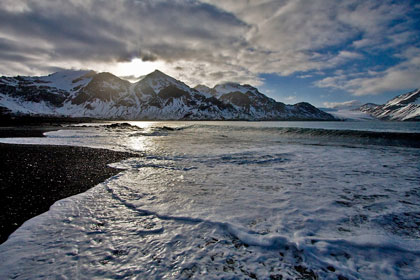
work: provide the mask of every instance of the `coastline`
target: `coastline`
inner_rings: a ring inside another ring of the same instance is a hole
[[[101,149],[67,146],[33,145],[7,144],[0,143],[0,153],[2,157],[0,164],[0,244],[7,240],[8,236],[29,219],[47,211],[52,204],[61,199],[83,192],[117,174],[121,171],[110,167],[107,164],[138,155]],[[16,134],[8,133],[8,137],[33,137],[40,136],[46,131],[44,126],[28,130],[18,129]],[[4,138],[8,130],[1,130]]]
[[[137,130],[123,123],[95,127],[90,131],[89,125],[81,130],[57,135],[71,140],[58,143],[74,143],[74,138],[94,147],[104,147],[145,143],[136,147],[145,156],[130,160],[128,170],[113,177],[108,184],[100,185],[69,199],[62,200],[51,210],[26,222],[2,246],[0,257],[0,278],[52,278],[64,275],[70,278],[86,277],[119,278],[133,277],[154,278],[212,275],[219,278],[249,278],[251,274],[259,278],[304,277],[315,278],[359,278],[378,275],[384,279],[390,272],[400,277],[406,273],[418,276],[415,267],[416,252],[409,250],[418,243],[406,242],[407,238],[416,238],[418,233],[412,225],[419,219],[415,212],[418,161],[420,150],[414,150],[407,143],[413,133],[387,132],[391,127],[384,127],[384,132],[356,131],[352,124],[339,127],[326,125],[313,129],[303,123],[303,128],[261,127],[245,123],[236,127],[232,124],[203,126],[161,123]],[[17,165],[13,168],[26,179],[49,178],[51,172],[73,176],[67,183],[60,176],[54,186],[61,192],[77,180],[82,180],[83,187],[90,188],[90,178],[78,178],[85,170],[73,170],[79,165],[97,165],[86,158],[99,157],[96,149],[89,155],[76,156],[65,149],[78,149],[70,146],[6,146]],[[407,260],[407,271],[384,269],[379,265],[385,260],[388,264]],[[31,187],[27,187],[12,202],[26,205],[25,196],[32,196]],[[48,172],[35,165],[43,156]],[[55,192],[46,188],[40,192],[49,196]],[[373,271],[361,271],[372,264],[376,267]],[[375,124],[356,127],[379,129]],[[55,156],[54,147],[65,156]],[[69,164],[70,170],[61,170],[64,164]],[[399,127],[400,131],[411,131],[408,127]],[[174,254],[182,257],[174,263]],[[388,145],[394,140],[402,145]],[[17,174],[9,174],[10,181]]]
[[[60,129],[63,129],[63,127],[55,126],[22,126],[16,127],[18,126],[14,126],[12,127],[0,127],[0,138],[29,137],[45,137],[43,133]]]

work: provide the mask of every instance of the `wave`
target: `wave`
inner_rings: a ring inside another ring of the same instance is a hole
[[[278,257],[282,261],[290,264],[289,270],[296,274],[296,279],[336,279],[339,275],[344,279],[357,279],[364,278],[371,273],[379,278],[398,279],[405,273],[404,266],[411,267],[417,267],[420,249],[416,240],[411,241],[407,240],[401,241],[390,236],[380,235],[364,235],[346,238],[321,238],[314,236],[286,236],[278,233],[262,234],[232,222],[191,215],[174,215],[170,213],[162,213],[158,210],[143,205],[139,205],[137,200],[126,199],[118,194],[120,193],[109,185],[105,184],[106,189],[113,198],[132,211],[137,212],[139,216],[152,216],[161,221],[175,222],[184,226],[193,226],[196,231],[200,228],[209,228],[213,233],[213,243],[218,243],[219,248],[224,246],[232,258],[246,263],[249,257],[241,255],[241,251],[256,256],[263,254],[266,262],[270,263],[269,259],[276,255],[274,264],[278,264]],[[146,234],[160,234],[166,230],[165,225],[151,231],[144,232]],[[387,263],[387,269],[371,264],[383,262],[385,259]],[[408,270],[414,280],[419,276],[418,271]],[[229,246],[229,237],[237,250]],[[218,231],[221,235],[214,235]]]
[[[239,153],[223,154],[216,157],[209,157],[201,161],[207,164],[213,166],[221,164],[247,165],[251,164],[254,165],[262,165],[278,163],[283,163],[289,161],[290,155],[284,153],[266,154],[261,154],[253,152],[245,152],[243,153]]]
[[[137,130],[141,130],[143,129],[139,127],[126,122],[122,122],[124,123],[120,123],[102,124],[76,124],[70,125],[67,127],[76,128],[97,128],[116,129],[120,129]]]
[[[112,124],[97,125],[93,127],[101,127],[108,130],[125,131],[129,133],[128,137],[147,136],[164,136],[186,130],[192,130],[196,131],[205,130],[211,130],[221,132],[221,136],[227,138],[233,133],[249,132],[261,135],[267,134],[271,136],[277,136],[281,140],[315,140],[317,145],[330,144],[336,143],[343,144],[371,145],[394,146],[420,148],[420,133],[416,132],[373,131],[367,130],[334,129],[316,128],[282,127],[262,127],[250,126],[199,124],[175,126],[169,126],[165,125],[142,128],[138,126],[127,123],[114,123]]]
[[[376,131],[353,130],[345,129],[334,129],[312,128],[284,127],[258,127],[236,126],[212,126],[214,129],[223,131],[227,130],[233,132],[233,131],[246,132],[265,133],[274,134],[283,138],[289,139],[324,140],[336,142],[341,142],[354,144],[371,145],[398,146],[405,147],[420,148],[420,133],[410,132],[398,132]],[[195,126],[202,128],[209,128],[209,126]]]
[[[129,135],[129,137],[146,136],[165,136],[169,135],[169,133],[183,130],[194,126],[184,126],[176,127],[162,126],[158,126],[156,127],[152,127],[143,131],[139,132],[135,132]],[[141,128],[138,129],[142,130]]]
[[[320,129],[298,128],[282,128],[278,131],[284,135],[292,135],[315,138],[326,138],[338,140],[346,140],[355,143],[376,145],[397,146],[420,148],[420,133],[383,132],[368,131],[346,130],[336,130]]]
[[[153,127],[153,130],[156,131],[179,131],[190,128],[194,127],[194,125],[190,125],[192,126],[187,126],[171,127],[167,126],[157,127]]]

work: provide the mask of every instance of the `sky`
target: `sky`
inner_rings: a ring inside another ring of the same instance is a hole
[[[420,87],[420,1],[354,0],[181,0],[72,0],[42,1],[0,0],[0,75],[43,75],[64,69],[88,69],[101,72],[106,71],[133,81],[146,74],[158,69],[192,86],[203,84],[211,87],[222,82],[234,82],[250,84],[259,88],[261,92],[279,101],[290,104],[305,101],[320,107],[329,107],[370,102],[381,104],[397,95]]]

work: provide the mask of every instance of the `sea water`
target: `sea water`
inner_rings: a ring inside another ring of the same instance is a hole
[[[26,222],[0,246],[0,279],[29,279],[187,279],[420,279],[420,123],[354,122],[130,122],[130,126],[114,122],[78,125],[69,129],[48,132],[44,138],[26,138],[0,139],[5,143],[73,145],[133,152],[136,156],[111,165],[122,172],[84,193],[56,202],[49,211]]]

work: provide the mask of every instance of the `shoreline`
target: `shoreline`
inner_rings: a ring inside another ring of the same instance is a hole
[[[62,129],[67,129],[67,128],[59,126],[22,126],[18,127],[14,126],[16,127],[0,127],[0,138],[13,138],[17,137],[21,138],[22,137],[26,138],[27,137],[45,137],[44,134],[46,132],[54,131]]]
[[[122,171],[107,166],[107,164],[120,161],[127,158],[139,156],[134,154],[103,149],[96,149],[83,147],[69,146],[38,145],[8,144],[0,143],[0,153],[2,157],[0,164],[0,244],[7,240],[8,236],[12,233],[26,221],[49,210],[50,206],[59,200],[88,190],[96,185],[117,174]],[[41,128],[31,131],[27,131],[25,137],[32,137],[43,133],[45,128]],[[10,133],[9,137],[24,137],[22,136],[14,136]]]

